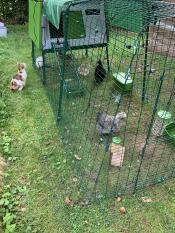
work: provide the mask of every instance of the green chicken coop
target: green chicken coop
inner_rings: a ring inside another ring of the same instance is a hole
[[[174,169],[175,165],[175,79],[174,75],[175,69],[175,29],[174,24],[175,6],[174,1],[136,0],[45,0],[41,1],[29,0],[29,35],[32,41],[32,57],[33,65],[41,80],[45,89],[59,128],[60,140],[63,144],[69,173],[65,180],[65,192],[75,201],[79,200],[100,198],[134,192],[144,187],[175,177]],[[95,82],[96,73],[98,64],[102,64],[103,78],[99,84]]]
[[[57,56],[61,59],[65,51],[72,50],[85,49],[87,56],[88,54],[88,49],[98,47],[105,47],[106,51],[108,68],[109,70],[109,61],[108,56],[106,23],[105,18],[104,5],[104,1],[98,1],[94,2],[86,1],[76,1],[72,2],[63,0],[61,1],[49,1],[51,0],[40,2],[29,0],[29,34],[32,40],[33,52],[33,64],[35,64],[34,46],[42,50],[43,63],[45,63],[46,54],[50,52],[57,51]],[[69,77],[63,78],[63,82],[62,86],[64,91],[68,94],[79,93],[79,94],[83,93],[83,84],[78,76],[77,70],[77,66],[72,61],[71,67],[68,71],[64,71]],[[63,68],[60,61],[60,70],[68,66],[65,64],[70,62],[66,60]],[[43,83],[47,82],[46,81],[46,73],[44,70],[43,77]]]

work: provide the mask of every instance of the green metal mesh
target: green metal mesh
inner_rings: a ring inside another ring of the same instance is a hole
[[[174,23],[175,5],[171,2],[154,1],[120,0],[104,1],[75,1],[65,7],[62,17],[62,24],[59,31],[50,26],[52,36],[50,48],[46,48],[46,40],[42,51],[37,51],[33,43],[33,63],[36,64],[37,56],[43,56],[43,62],[39,70],[51,104],[57,121],[61,136],[67,155],[67,159],[71,168],[70,179],[68,183],[71,194],[74,199],[101,197],[137,191],[137,189],[160,182],[169,178],[174,177],[175,173],[175,81],[174,73],[175,67],[175,32]],[[110,125],[110,132],[106,135],[99,135],[96,128],[97,112],[103,112],[116,117],[117,113],[124,112],[127,116],[116,136],[112,129],[115,123],[115,118]],[[95,75],[96,63],[100,59],[106,72],[106,78],[99,84],[95,84]],[[112,141],[114,136],[120,137],[121,143],[114,148],[118,148],[114,154],[111,149]],[[120,165],[113,163],[115,155],[119,159]],[[83,21],[79,17],[83,13]],[[123,74],[124,82],[120,81]],[[104,9],[104,14],[98,13]]]

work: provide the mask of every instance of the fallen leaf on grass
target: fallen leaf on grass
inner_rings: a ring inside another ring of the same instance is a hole
[[[144,203],[148,203],[153,202],[151,198],[145,197],[141,197],[141,199]]]
[[[17,195],[16,198],[18,201],[21,197],[21,195]]]
[[[86,207],[90,204],[89,201],[81,201],[80,203],[79,201],[79,206],[82,207]]]
[[[126,212],[126,211],[125,207],[120,207],[119,211],[121,214],[125,214]]]
[[[80,160],[82,159],[77,155],[74,155],[75,159]]]
[[[21,211],[24,212],[26,211],[26,208],[21,208]]]
[[[75,182],[77,182],[79,180],[75,177],[73,177],[72,181]]]
[[[119,202],[123,199],[120,197],[116,197],[116,201]]]
[[[4,172],[2,171],[0,171],[0,176],[3,177],[4,176]]]
[[[0,167],[5,167],[7,165],[5,161],[1,160],[0,161]]]
[[[73,202],[69,197],[66,197],[64,202],[65,202],[66,205],[73,206],[74,203]]]

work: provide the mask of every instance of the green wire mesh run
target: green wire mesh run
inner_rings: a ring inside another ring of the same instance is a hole
[[[175,79],[174,75],[175,69],[175,31],[174,25],[175,3],[168,1],[139,1],[135,0],[93,1],[73,1],[64,7],[60,22],[60,29],[56,28],[48,21],[46,30],[50,30],[50,38],[43,38],[43,49],[39,50],[32,44],[33,63],[40,72],[40,76],[45,88],[54,112],[60,132],[61,138],[66,150],[71,172],[68,182],[68,191],[74,200],[85,198],[90,199],[133,192],[142,187],[158,183],[175,176]],[[127,117],[121,120],[121,126],[114,132],[115,121],[121,112]],[[97,123],[101,124],[102,130],[106,128],[104,121],[108,120],[108,130],[106,134],[100,133],[97,129]],[[101,61],[103,68],[103,75],[97,68],[97,61]],[[105,115],[102,122],[98,122],[99,113]],[[114,117],[109,123],[107,114]],[[102,77],[98,83],[95,79],[95,70],[97,78]],[[114,144],[117,138],[120,144]],[[41,64],[38,68],[39,57]]]

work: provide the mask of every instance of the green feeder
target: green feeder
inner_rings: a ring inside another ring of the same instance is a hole
[[[116,144],[120,144],[121,142],[121,138],[119,137],[113,137],[112,139],[112,143]]]
[[[175,122],[172,122],[166,126],[165,129],[165,134],[171,139],[175,142]]]
[[[124,90],[126,92],[131,91],[132,89],[133,80],[132,80],[130,76],[129,77],[126,73],[120,72],[118,73],[114,73],[113,76],[114,85],[115,89]]]

